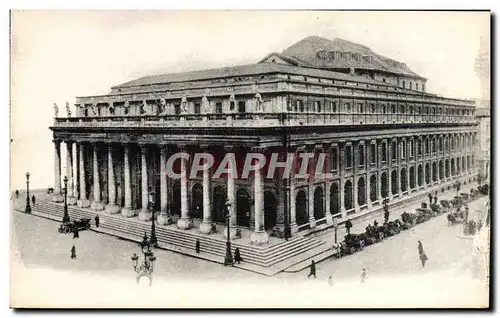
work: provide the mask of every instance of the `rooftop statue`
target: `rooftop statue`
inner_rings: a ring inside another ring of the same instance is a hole
[[[58,107],[56,103],[54,103],[54,117],[56,117],[57,119],[58,115]]]
[[[262,98],[261,94],[258,92],[257,92],[254,97],[256,102],[255,107],[255,111],[257,112],[261,112],[263,111],[262,106],[263,101]]]
[[[205,96],[203,96],[202,101],[202,109],[203,113],[208,114],[206,113],[210,113],[210,105],[207,97]]]
[[[67,117],[71,117],[72,114],[71,111],[70,107],[68,102],[66,102],[66,107]]]
[[[187,112],[187,98],[188,97],[184,96],[181,101],[181,114],[186,114]]]

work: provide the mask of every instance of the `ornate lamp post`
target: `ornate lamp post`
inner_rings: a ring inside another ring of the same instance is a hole
[[[233,265],[233,259],[231,251],[230,232],[230,216],[231,218],[229,207],[230,209],[231,203],[228,201],[226,201],[224,210],[224,214],[226,219],[227,225],[227,236],[226,249],[226,253],[224,263],[225,267],[227,265]]]
[[[333,225],[335,232],[335,243],[339,242],[338,241],[337,233],[338,231],[337,232],[338,228],[338,222],[336,217],[334,217],[333,220]]]
[[[155,192],[153,191],[151,187],[149,187],[149,197],[148,195],[149,200],[148,205],[149,205],[149,209],[151,213],[151,218],[152,222],[151,227],[151,237],[150,242],[152,247],[157,247],[157,240],[155,228],[155,215],[154,210],[155,196]]]
[[[154,266],[156,258],[151,250],[152,245],[145,232],[142,242],[140,244],[141,248],[141,252],[142,252],[144,256],[144,260],[140,266],[138,266],[139,256],[134,252],[131,258],[134,270],[137,274],[136,281],[137,285],[139,282],[141,277],[146,276],[149,280],[149,285],[152,286],[152,274],[154,270]]]
[[[66,223],[70,222],[70,218],[68,214],[67,195],[67,184],[68,180],[66,175],[63,180],[64,184],[64,213],[62,222],[65,223]]]
[[[31,213],[30,199],[29,192],[29,181],[30,173],[28,172],[27,171],[26,176],[27,191],[26,202],[25,213]]]

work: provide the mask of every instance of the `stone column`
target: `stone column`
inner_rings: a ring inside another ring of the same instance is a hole
[[[60,147],[61,141],[59,140],[54,140],[55,150],[54,155],[55,153],[54,162],[55,163],[54,170],[54,190],[52,198],[53,203],[54,202],[63,202],[64,200],[64,196],[62,195],[61,184],[61,158]]]
[[[371,198],[371,183],[370,185],[371,174],[367,171],[365,179],[365,186],[366,184],[365,191],[365,196],[368,209],[371,209],[372,205]]]
[[[263,179],[261,175],[261,169],[254,170],[254,188],[255,224],[255,229],[251,236],[251,243],[260,245],[268,243],[269,239],[268,235],[264,229],[264,188]]]
[[[290,210],[290,218],[289,222],[290,230],[290,234],[292,235],[298,232],[298,226],[296,222],[296,207],[295,192],[296,188],[295,175],[295,168],[296,153],[295,155],[293,168],[290,175],[290,186],[288,194],[289,198]]]
[[[414,166],[414,178],[415,190],[413,191],[418,192],[419,187],[418,182],[418,164],[417,162]]]
[[[124,145],[124,196],[125,206],[121,209],[121,214],[126,217],[132,217],[136,215],[134,210],[132,208],[132,200],[131,185],[130,164],[129,160],[130,156],[130,149],[129,145]]]
[[[188,185],[187,184],[188,180],[186,164],[186,160],[184,158],[180,158],[181,164],[181,179],[180,183],[181,197],[181,218],[179,218],[177,224],[178,228],[185,230],[191,228],[191,223],[188,212],[188,198],[187,189]],[[185,150],[180,150],[183,151]]]
[[[141,148],[141,204],[141,209],[138,216],[139,220],[143,221],[147,221],[151,220],[152,214],[148,209],[149,205],[149,190],[148,185],[147,162],[147,145],[142,145]]]
[[[330,202],[331,198],[330,197],[330,192],[332,183],[333,182],[329,181],[327,183],[326,181],[325,194],[325,198],[324,202],[325,206],[325,212],[326,220],[328,225],[332,225],[333,224],[333,220],[330,207]]]
[[[379,205],[381,205],[383,200],[381,191],[382,185],[381,179],[382,173],[383,172],[379,170],[377,173],[377,200],[379,201]]]
[[[344,177],[341,177],[340,182],[339,190],[340,194],[340,210],[342,218],[345,219],[347,218],[347,215],[345,207],[345,181]]]
[[[80,198],[77,202],[77,206],[80,208],[86,208],[90,206],[90,202],[87,197],[86,186],[85,160],[85,154],[84,150],[85,146],[82,142],[79,146],[79,173],[80,179],[79,184],[80,182]]]
[[[315,226],[314,206],[314,185],[310,184],[308,186],[308,213],[310,226],[311,228],[315,228],[316,224]]]
[[[235,180],[235,176],[233,176],[232,171],[237,168],[232,166],[231,161],[228,161],[228,168],[230,172],[227,175],[227,200],[231,206],[228,207],[230,216],[230,237],[234,238],[236,231],[236,223],[237,218],[236,211],[236,203]],[[232,151],[232,147],[226,147],[225,150],[228,151]],[[227,228],[223,234],[227,239]]]
[[[422,170],[423,186],[425,190],[427,188],[426,175],[426,164],[425,159],[422,163]]]
[[[166,164],[167,160],[167,151],[166,146],[161,146],[160,153],[160,213],[157,218],[157,222],[161,225],[165,225],[170,224],[170,219],[169,215],[170,211],[168,211],[168,192]]]
[[[101,195],[99,177],[99,169],[98,171],[99,165],[98,160],[97,143],[93,143],[93,181],[94,187],[93,196],[93,200],[91,204],[91,209],[95,211],[100,211],[104,209],[104,206],[101,201]]]
[[[200,231],[205,234],[210,234],[212,225],[212,215],[210,195],[211,191],[210,178],[210,169],[204,169],[203,172],[203,221],[200,225]],[[206,151],[205,149],[205,153],[207,153]]]
[[[67,149],[66,164],[67,173],[68,179],[68,187],[67,192],[68,190],[67,204],[70,205],[75,205],[77,201],[78,200],[74,197],[75,187],[74,189],[73,164],[73,142],[66,142]]]
[[[111,144],[109,144],[108,147],[108,203],[105,209],[107,213],[114,214],[120,212],[120,207],[116,203],[116,183],[114,170],[113,153],[113,148]]]
[[[353,186],[353,205],[355,213],[357,213],[360,211],[360,207],[358,201],[358,175],[354,175],[353,178],[354,179]]]

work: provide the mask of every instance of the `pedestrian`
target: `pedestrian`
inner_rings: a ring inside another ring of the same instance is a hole
[[[19,190],[16,189],[15,194],[17,200],[19,197]]]
[[[428,259],[424,251],[423,246],[421,242],[422,241],[418,241],[418,247],[419,257],[421,261],[422,267],[423,268],[425,268],[425,264]]]
[[[456,184],[457,196],[458,196],[461,186],[460,182],[458,180]]]
[[[71,259],[76,259],[76,248],[74,244],[73,245],[71,249]]]
[[[437,203],[437,199],[438,201],[437,193],[434,197],[434,205],[438,204]]]
[[[77,228],[75,228],[73,232],[73,235],[74,233],[73,239],[78,238],[79,238],[79,232]]]
[[[365,283],[367,279],[367,275],[366,270],[365,268],[362,269],[361,278],[361,283]]]
[[[32,195],[32,198],[31,198],[33,206],[35,205],[35,200],[36,202],[35,195]]]
[[[311,263],[310,268],[310,272],[308,276],[308,279],[310,276],[314,276],[315,279],[316,277],[316,269],[314,260],[312,260]]]
[[[238,247],[236,247],[235,252],[235,257],[234,259],[236,263],[241,264],[241,260],[242,262],[243,260],[241,256],[240,251]]]
[[[199,239],[196,239],[195,248],[196,253],[200,253],[200,243]]]
[[[384,223],[388,223],[389,219],[389,210],[387,202],[385,202],[384,207]]]
[[[96,215],[94,219],[95,220],[95,224],[96,228],[98,228],[100,223],[100,220],[99,215]]]
[[[430,192],[428,195],[429,203],[430,206],[432,203],[432,195]]]
[[[465,222],[469,221],[468,220],[469,214],[469,210],[468,205],[465,205]]]
[[[374,220],[374,227],[377,228],[378,228],[378,224],[377,220]]]
[[[353,225],[350,219],[351,218],[348,218],[345,224],[346,232],[347,230],[347,235],[350,235],[350,229],[351,229]]]
[[[333,286],[333,283],[332,276],[329,276],[328,281],[329,286]]]

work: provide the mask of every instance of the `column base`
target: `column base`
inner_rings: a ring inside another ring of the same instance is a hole
[[[180,218],[177,223],[177,227],[180,229],[186,230],[190,228],[191,228],[192,224],[191,220],[188,218]]]
[[[109,204],[105,206],[105,211],[110,214],[116,214],[120,212],[121,208],[121,207],[115,204]]]
[[[130,207],[125,207],[121,209],[121,215],[128,218],[136,216],[136,214],[134,210]]]
[[[77,202],[77,206],[80,208],[87,208],[91,206],[89,205],[91,205],[89,200],[85,199],[81,200],[78,200]]]
[[[212,222],[205,222],[205,221],[201,223],[199,228],[201,233],[206,234],[211,234],[212,226]]]
[[[64,196],[61,194],[53,194],[52,198],[52,202],[54,202],[59,203],[64,202]]]
[[[101,202],[93,201],[90,206],[92,210],[96,211],[100,211],[104,210],[104,204]]]
[[[252,244],[259,245],[267,244],[269,241],[269,237],[267,233],[263,231],[264,232],[253,232],[250,239]]]
[[[150,221],[152,217],[152,213],[149,211],[145,210],[141,210],[138,215],[138,219],[142,221]]]
[[[298,233],[298,225],[296,223],[292,223],[291,225],[290,223],[290,233],[292,236],[297,233]]]
[[[236,235],[237,228],[233,226],[230,226],[229,232],[230,236],[230,239],[233,240],[237,238]],[[224,227],[223,233],[223,237],[227,239],[227,223]]]
[[[67,200],[67,204],[70,205],[75,205],[77,204],[77,200],[76,198],[72,196],[73,197],[68,197]]]
[[[165,213],[160,213],[157,218],[157,223],[160,225],[169,225],[174,223],[172,217]]]
[[[311,229],[316,227],[315,218],[310,218],[309,221],[310,227]]]
[[[327,226],[328,225],[333,225],[333,218],[331,214],[327,214],[326,217]]]

